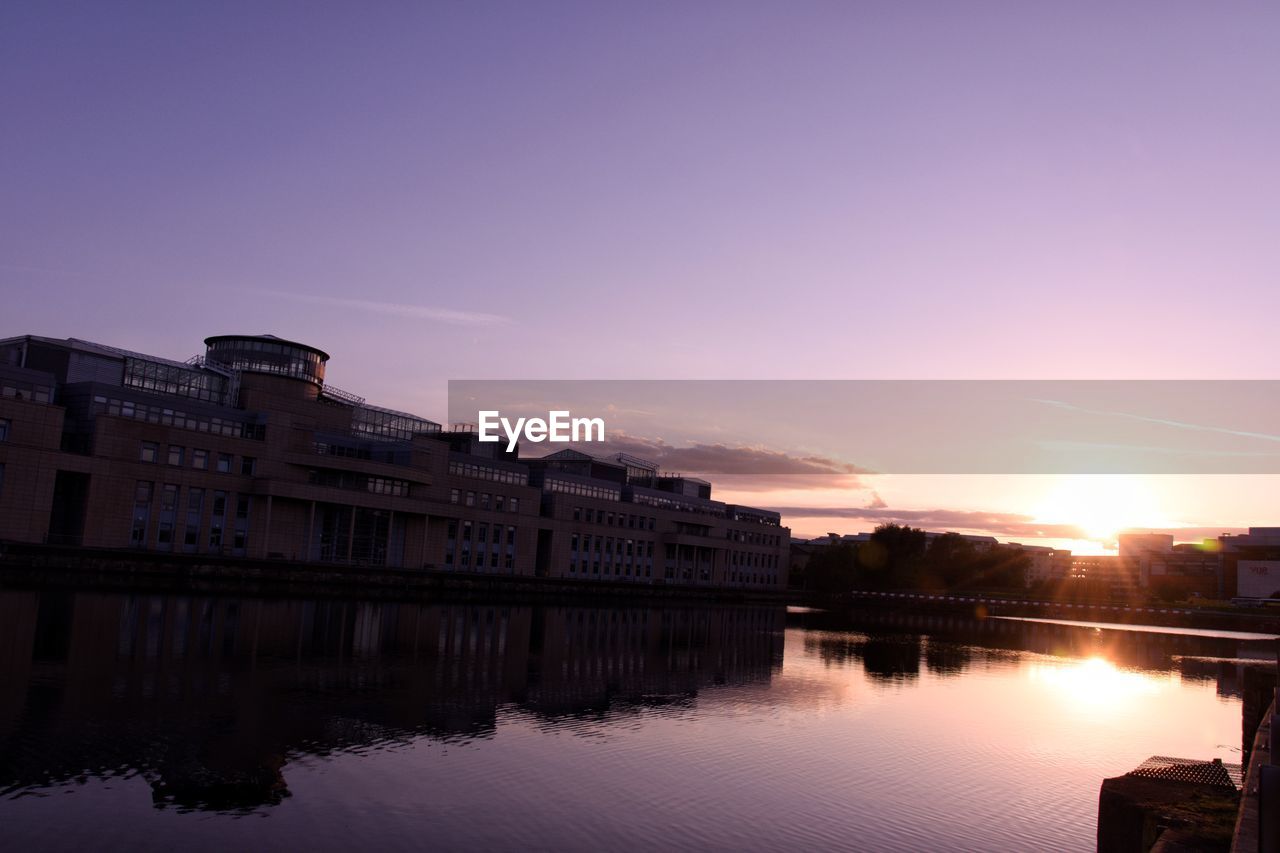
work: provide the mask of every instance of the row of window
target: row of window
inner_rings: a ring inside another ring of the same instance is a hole
[[[767,554],[731,551],[730,556],[730,566],[737,567],[777,569],[777,554]]]
[[[519,497],[499,495],[486,492],[462,491],[454,487],[450,492],[450,503],[474,507],[478,507],[483,510],[519,512]]]
[[[447,525],[444,564],[448,567],[479,571],[503,568],[513,571],[516,549],[516,526],[478,522],[450,520]]]
[[[166,407],[100,396],[94,396],[93,412],[136,419],[152,423],[226,436],[262,440],[265,436],[265,425],[202,415],[193,415]]]
[[[544,480],[544,491],[569,494],[577,496],[617,502],[621,500],[621,493],[620,489],[571,482],[552,478]]]
[[[449,475],[460,476],[488,480],[506,484],[522,486],[528,485],[528,477],[527,472],[510,470],[467,462],[451,461],[449,465]]]
[[[373,438],[400,440],[408,441],[416,434],[435,434],[441,431],[440,424],[406,413],[401,413],[370,406],[358,406],[353,409],[351,429],[352,433]]]
[[[368,475],[363,473],[325,469],[310,469],[308,473],[308,482],[313,485],[369,492],[374,494],[404,497],[410,495],[410,482],[402,480]]]
[[[707,508],[679,498],[636,492],[633,497],[635,503],[667,509],[672,509],[687,512],[696,512],[717,515],[721,513],[712,512]]]
[[[571,555],[576,555],[580,552],[585,553],[596,553],[615,554],[619,556],[653,556],[654,542],[649,540],[636,540],[627,538],[573,533],[570,538],[570,547]]]
[[[618,537],[573,533],[570,538],[569,574],[600,575],[622,577],[652,577],[654,553],[654,541]]]
[[[149,391],[178,396],[224,405],[228,402],[228,381],[226,377],[214,373],[183,366],[165,364],[136,358],[126,358],[122,385]]]
[[[629,529],[655,530],[656,521],[654,517],[642,516],[612,511],[599,510],[589,507],[574,506],[572,512],[572,519],[576,522],[582,521],[612,526],[625,527]]]
[[[774,534],[768,534],[751,531],[731,530],[726,531],[726,536],[728,540],[746,544],[776,547],[781,544],[781,536]]]
[[[314,452],[320,455],[329,455],[346,458],[369,460],[373,457],[369,448],[328,443],[328,442],[316,441],[313,446]]]
[[[215,473],[231,474],[234,469],[234,455],[227,453],[212,454],[206,449],[192,448],[190,455],[192,468],[196,470],[209,470],[212,456]],[[143,440],[140,444],[139,460],[148,463],[159,463],[161,459],[160,444]],[[176,467],[184,467],[187,455],[187,447],[169,444],[164,457],[168,465]],[[248,476],[254,475],[256,471],[256,457],[242,456],[240,460],[239,473]]]
[[[731,572],[728,579],[733,583],[754,584],[762,584],[777,585],[777,578],[776,574],[751,573],[739,572]]]
[[[252,499],[251,495],[241,494],[235,496],[234,517],[227,519],[229,492],[193,487],[186,489],[185,513],[181,512],[181,487],[176,484],[162,484],[158,491],[153,481],[136,481],[130,539],[132,547],[171,551],[178,547],[187,554],[200,552],[202,521],[207,493],[210,498],[210,515],[207,533],[206,553],[222,553],[229,543],[233,556],[246,555]],[[151,522],[154,507],[156,517],[154,527]]]
[[[40,403],[49,403],[52,398],[52,390],[49,386],[41,385],[31,385],[24,387],[7,382],[0,385],[0,397],[23,400],[28,400]]]

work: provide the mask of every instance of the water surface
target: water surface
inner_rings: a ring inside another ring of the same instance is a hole
[[[1268,646],[1248,638],[1106,631],[1087,626],[933,615],[790,613],[779,607],[607,607],[299,601],[55,592],[0,592],[0,822],[9,849],[229,849],[233,848],[388,849],[772,849],[947,850],[1093,850],[1098,784],[1156,754],[1240,761],[1242,677]]]

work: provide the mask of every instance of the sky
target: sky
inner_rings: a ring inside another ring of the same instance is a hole
[[[1280,7],[1261,3],[465,3],[47,3],[0,5],[0,282],[6,298],[2,333],[80,337],[181,359],[199,352],[207,334],[268,332],[330,351],[329,381],[381,404],[444,419],[448,379],[1274,378],[1280,262],[1280,58],[1274,50]],[[850,493],[841,505],[866,507],[874,491],[896,511],[1015,511],[1030,498],[1011,482],[944,486],[903,480]],[[1179,525],[1267,523],[1266,489],[1248,477],[1191,487],[1149,486]],[[789,495],[756,495],[756,503],[795,506]]]

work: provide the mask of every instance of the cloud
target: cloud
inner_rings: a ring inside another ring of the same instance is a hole
[[[885,509],[888,505],[877,492],[873,491],[871,500],[868,504],[866,508],[872,510]]]
[[[655,463],[665,472],[713,478],[715,487],[740,491],[761,491],[779,489],[858,489],[863,487],[858,475],[871,472],[849,463],[819,455],[793,455],[759,446],[753,446],[695,442],[687,446],[674,446],[659,438],[648,438],[616,431],[606,434],[606,441],[579,448],[596,456],[609,456],[622,452]]]
[[[1058,400],[1034,398],[1030,401],[1066,410],[1108,417],[1127,419],[1185,430],[1214,433],[1273,442],[1280,442],[1280,435],[1198,424],[1119,411],[1110,411],[1084,407]]]
[[[464,311],[438,307],[336,297],[271,290],[255,290],[256,293],[312,304],[392,316],[408,319],[425,320],[452,325],[474,327],[490,327],[513,324],[512,318],[502,315],[488,313]]]

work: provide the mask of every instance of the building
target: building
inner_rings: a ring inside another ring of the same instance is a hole
[[[1280,586],[1270,589],[1279,570],[1270,565],[1280,560],[1280,527],[1250,527],[1247,534],[1221,536],[1216,540],[1210,540],[1205,544],[1219,551],[1222,563],[1223,598],[1244,597],[1268,598],[1280,591]]]
[[[572,450],[533,459],[416,415],[379,407],[325,384],[326,352],[273,335],[208,337],[204,355],[180,362],[84,341],[25,336],[0,340],[0,540],[207,555],[655,584],[666,583],[763,589],[785,588],[789,534],[777,513],[714,501],[707,481],[663,474],[651,463],[623,456],[605,460]]]
[[[1047,546],[1026,545],[1019,543],[1009,543],[1004,547],[1022,552],[1028,560],[1025,576],[1025,582],[1028,587],[1048,583],[1057,583],[1065,581],[1072,577],[1072,551],[1064,549],[1059,549]]]

